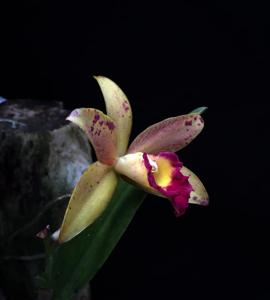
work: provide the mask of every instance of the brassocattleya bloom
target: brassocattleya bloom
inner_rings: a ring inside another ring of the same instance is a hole
[[[101,89],[105,100],[107,115],[94,108],[85,108],[75,109],[67,119],[76,124],[84,131],[94,148],[97,159],[96,163],[91,164],[81,177],[74,190],[67,208],[60,232],[59,241],[64,242],[69,240],[95,221],[101,214],[107,206],[115,190],[119,175],[147,191],[170,200],[177,216],[183,215],[189,203],[208,205],[208,195],[203,185],[196,175],[182,165],[175,153],[190,143],[203,129],[204,123],[200,114],[196,112],[166,119],[149,127],[136,137],[128,149],[128,144],[132,123],[132,113],[129,101],[121,89],[112,81],[106,77],[98,76],[96,79]]]

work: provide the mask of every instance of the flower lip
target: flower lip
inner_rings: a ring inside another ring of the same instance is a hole
[[[148,184],[153,188],[158,191],[162,194],[167,198],[171,199],[176,215],[179,216],[183,214],[188,206],[188,200],[192,191],[192,187],[188,180],[189,177],[182,174],[181,169],[183,165],[179,160],[176,154],[171,152],[161,152],[157,155],[150,155],[146,153],[143,153],[144,164],[147,170]],[[153,170],[153,166],[157,165],[157,169]]]

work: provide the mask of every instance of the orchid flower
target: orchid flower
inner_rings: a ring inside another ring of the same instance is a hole
[[[201,131],[204,125],[202,117],[196,112],[166,119],[149,127],[136,137],[128,149],[128,143],[132,125],[132,113],[130,104],[124,92],[112,81],[106,77],[98,76],[96,79],[101,89],[105,100],[107,115],[99,110],[92,108],[82,108],[73,110],[67,119],[80,127],[86,134],[96,153],[97,161],[90,165],[80,178],[71,196],[60,231],[59,242],[65,242],[71,239],[96,220],[106,208],[112,196],[117,185],[119,175],[128,181],[140,187],[150,193],[169,199],[177,216],[183,215],[189,203],[208,205],[208,195],[202,183],[196,175],[184,166],[175,153],[190,143]]]

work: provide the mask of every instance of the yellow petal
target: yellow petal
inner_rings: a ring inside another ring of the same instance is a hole
[[[105,77],[101,76],[96,76],[95,78],[99,85],[103,94],[106,106],[108,116],[112,118],[116,126],[117,132],[117,152],[119,156],[124,155],[126,152],[132,125],[132,113],[130,104],[124,92],[120,89],[118,85],[111,80]]]
[[[190,195],[189,202],[189,203],[201,205],[205,205],[204,206],[209,204],[209,197],[207,192],[203,184],[197,176],[191,171],[187,168],[186,167],[182,167],[181,172],[183,175],[188,176],[189,176],[189,179],[188,179],[193,189],[193,190]]]
[[[67,208],[61,228],[59,239],[60,243],[66,242],[78,234],[97,219],[106,208],[112,196],[117,184],[117,176],[111,168],[99,162],[96,162],[90,166],[81,177],[73,192]]]
[[[88,108],[82,108],[73,110],[67,120],[71,121],[77,125],[85,132],[93,146],[95,150],[96,154],[98,160],[103,163],[111,166],[114,162],[116,157],[116,132],[115,125],[112,119],[100,111],[96,109]]]

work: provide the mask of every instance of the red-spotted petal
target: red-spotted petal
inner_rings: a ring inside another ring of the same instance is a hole
[[[189,114],[170,118],[164,120],[149,127],[136,137],[128,149],[128,153],[143,152],[154,154],[158,153],[162,151],[166,151],[175,152],[183,148],[187,145],[200,133],[204,126],[204,122],[202,118],[199,114]]]
[[[103,163],[108,165],[112,165],[115,161],[116,155],[116,134],[115,125],[112,119],[100,111],[96,109],[88,108],[82,108],[73,110],[67,120],[71,121],[77,125],[85,132],[93,146],[95,150],[96,154],[98,160]]]
[[[118,85],[111,80],[105,77],[101,76],[96,76],[95,78],[99,85],[103,94],[106,106],[108,116],[112,118],[116,126],[117,134],[117,154],[120,156],[125,154],[127,149],[130,134],[132,125],[132,113],[130,104],[124,92],[120,89]]]

